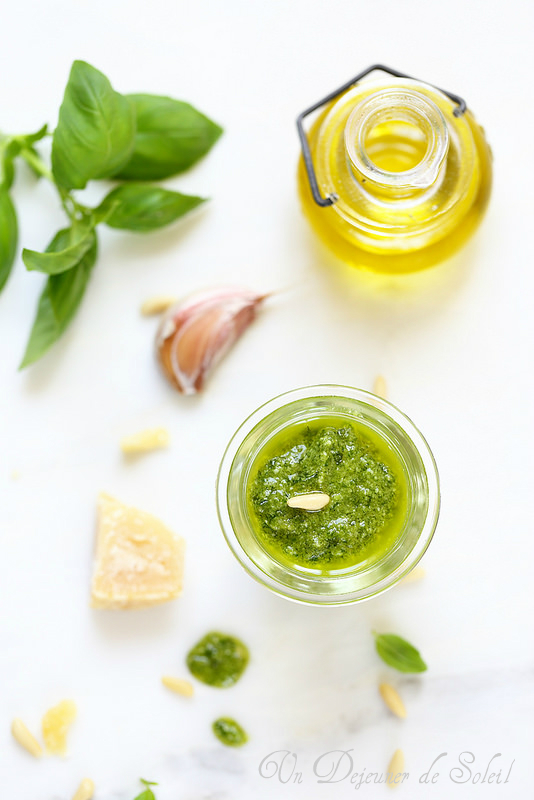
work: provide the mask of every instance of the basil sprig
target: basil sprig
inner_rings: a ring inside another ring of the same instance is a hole
[[[378,634],[374,632],[376,649],[380,657],[385,663],[399,671],[405,673],[420,673],[427,670],[427,666],[417,649],[407,641],[398,635],[392,634]]]
[[[158,180],[184,171],[205,155],[223,132],[220,127],[189,104],[171,98],[145,94],[123,95],[116,91],[104,74],[86,62],[76,60],[72,66],[59,113],[58,123],[52,137],[51,169],[34,146],[48,134],[46,125],[35,133],[13,136],[0,134],[0,291],[8,280],[16,254],[18,235],[17,217],[10,193],[15,175],[15,161],[22,158],[36,175],[53,182],[69,224],[56,234],[44,252],[25,248],[21,255],[27,270],[44,273],[47,277],[21,367],[27,366],[40,358],[65,331],[80,305],[97,258],[97,225],[104,224],[112,228],[141,232],[153,231],[174,222],[204,202],[203,198],[140,182]],[[81,204],[74,192],[87,186],[89,181],[110,178],[121,183],[112,188],[95,209]]]

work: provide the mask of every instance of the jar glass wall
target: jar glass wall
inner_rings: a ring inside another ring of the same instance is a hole
[[[423,436],[406,416],[387,401],[369,393],[349,387],[324,385],[297,389],[273,399],[255,411],[234,434],[223,457],[217,481],[217,500],[219,517],[223,532],[235,556],[251,576],[273,591],[290,599],[310,604],[335,605],[351,603],[367,599],[388,589],[408,574],[422,557],[432,538],[438,519],[440,498],[438,473],[432,454]],[[275,436],[300,424],[322,422],[330,425],[334,419],[339,425],[354,424],[393,451],[403,473],[403,480],[407,488],[407,501],[401,526],[391,547],[376,561],[336,569],[314,569],[277,558],[258,534],[257,523],[252,517],[247,499],[247,489],[253,466]]]

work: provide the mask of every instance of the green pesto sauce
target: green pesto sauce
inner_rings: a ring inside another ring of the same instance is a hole
[[[323,571],[368,564],[380,558],[389,550],[402,526],[406,509],[407,488],[402,467],[396,454],[384,440],[372,431],[344,420],[323,418],[290,427],[274,437],[260,454],[251,471],[247,489],[247,506],[257,537],[266,549],[283,562]],[[287,507],[287,501],[291,496],[314,491],[324,492],[330,496],[330,503],[319,511],[313,512]]]
[[[228,746],[237,747],[244,745],[248,740],[248,736],[242,727],[234,720],[230,718],[218,718],[212,725],[212,729],[216,737],[224,744]]]
[[[238,639],[230,635],[214,632],[210,632],[199,641],[189,652],[186,659],[187,666],[192,674],[199,680],[214,687],[225,688],[232,686],[238,681],[248,664],[249,654],[247,647]]]

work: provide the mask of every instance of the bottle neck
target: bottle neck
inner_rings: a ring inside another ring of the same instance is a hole
[[[405,89],[392,88],[369,96],[355,107],[347,121],[344,134],[345,149],[354,177],[366,190],[383,197],[392,199],[408,197],[422,193],[437,182],[445,162],[449,146],[449,132],[444,116],[436,104],[425,95]]]

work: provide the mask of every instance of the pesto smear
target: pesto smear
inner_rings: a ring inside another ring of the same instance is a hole
[[[328,570],[352,566],[373,556],[377,558],[389,549],[402,523],[405,508],[406,488],[401,467],[395,455],[381,438],[371,432],[363,432],[349,423],[339,424],[339,419],[297,425],[274,437],[261,454],[253,468],[248,487],[248,508],[259,540],[280,559],[305,567]],[[322,510],[312,512],[287,506],[289,497],[315,491],[325,492],[331,500]]]
[[[210,632],[203,637],[190,651],[187,656],[186,663],[191,673],[199,680],[209,685],[221,688],[227,688],[235,684],[239,679],[247,666],[249,658],[249,653],[246,645],[234,636],[217,632]]]
[[[212,725],[212,729],[216,737],[224,744],[228,746],[237,747],[241,746],[248,741],[248,737],[241,725],[231,718],[218,718]]]

